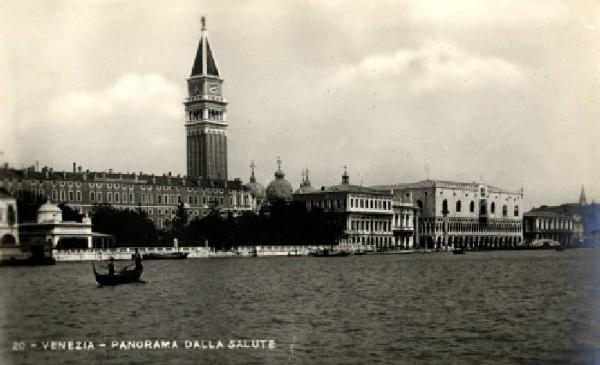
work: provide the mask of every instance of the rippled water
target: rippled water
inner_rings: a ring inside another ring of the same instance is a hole
[[[147,261],[143,277],[148,283],[96,288],[89,263],[61,263],[55,266],[20,268],[1,267],[0,352],[2,363],[95,363],[99,364],[164,363],[175,360],[179,363],[312,364],[366,363],[370,364],[469,363],[600,363],[600,277],[599,272],[600,250],[581,249],[561,252],[545,251],[491,252],[460,255],[445,254],[381,255],[336,258],[288,257],[275,258],[191,259],[180,261]],[[44,351],[38,348],[12,352],[12,341],[37,342],[63,339],[92,341],[96,344],[113,340],[177,339],[180,348],[172,350],[124,350],[96,348],[92,351]],[[276,345],[275,350],[251,349],[187,350],[182,347],[186,339],[222,340],[237,339],[273,339]]]

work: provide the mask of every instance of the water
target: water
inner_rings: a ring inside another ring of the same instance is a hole
[[[523,363],[600,363],[600,277],[599,272],[600,250],[580,249],[561,252],[537,251],[469,253],[465,255],[431,254],[358,256],[342,258],[283,257],[279,258],[201,259],[145,262],[144,278],[148,283],[96,288],[89,263],[61,263],[55,266],[21,268],[1,267],[0,363],[136,364],[176,362],[180,363],[275,364],[336,364]],[[93,351],[46,351],[28,348],[24,351],[12,351],[13,341],[37,342],[62,339],[110,343],[114,340],[168,339],[178,341],[179,348],[170,350],[121,350],[96,347]],[[232,349],[204,350],[183,348],[185,339],[223,340],[226,347],[229,339],[273,339],[276,349]]]

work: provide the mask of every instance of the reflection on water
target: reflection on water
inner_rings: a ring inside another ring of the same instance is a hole
[[[0,268],[1,305],[0,309],[1,359],[14,363],[101,363],[106,364],[165,363],[174,358],[185,363],[303,363],[307,364],[370,363],[478,363],[482,361],[500,363],[600,362],[600,278],[597,268],[600,258],[600,250],[582,249],[562,252],[546,251],[469,253],[465,255],[433,254],[359,256],[342,258],[283,257],[279,258],[201,259],[145,262],[143,277],[148,283],[96,288],[89,263],[63,263],[49,267]],[[185,350],[107,350],[54,352],[37,350],[11,352],[12,340],[41,341],[62,339],[101,342],[154,339],[185,340],[274,339],[276,350]]]

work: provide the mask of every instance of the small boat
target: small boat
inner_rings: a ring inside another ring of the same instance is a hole
[[[365,255],[368,253],[365,251],[357,251],[353,252],[353,255]]]
[[[566,246],[561,245],[560,246],[556,246],[555,249],[557,251],[564,251],[565,247]]]
[[[182,259],[186,259],[189,253],[179,252],[172,252],[168,253],[147,253],[142,255],[142,259],[145,260],[161,260]]]
[[[143,269],[136,269],[122,270],[117,273],[113,275],[105,274],[100,274],[96,272],[94,264],[92,263],[93,270],[97,283],[101,286],[109,286],[129,283],[140,282],[144,282],[140,280]]]
[[[310,252],[309,255],[315,257],[345,257],[349,255],[349,252],[341,251],[331,251],[327,249],[321,249],[323,250],[318,250]]]
[[[453,254],[463,254],[465,253],[464,248],[460,247],[456,248],[453,249]]]

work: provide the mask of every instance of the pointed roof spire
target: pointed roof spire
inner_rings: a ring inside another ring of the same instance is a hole
[[[587,203],[587,200],[584,187],[582,184],[581,190],[579,202],[579,204],[584,205],[588,204]]]
[[[197,51],[195,60],[193,66],[191,76],[205,76],[209,75],[214,76],[219,76],[218,68],[212,54],[212,51],[208,39],[207,35],[206,22],[206,17],[202,15],[201,20],[201,37]]]
[[[256,164],[255,166],[254,160],[251,160],[251,163],[249,167],[251,168],[251,173],[250,182],[252,182],[252,183],[256,182],[255,174],[255,170]]]
[[[285,174],[283,173],[281,169],[281,165],[282,161],[280,157],[278,155],[277,160],[278,169],[275,173],[275,177],[278,178],[284,178]]]

